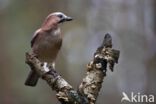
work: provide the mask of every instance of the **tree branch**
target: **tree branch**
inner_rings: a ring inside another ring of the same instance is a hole
[[[106,75],[107,69],[107,63],[109,66],[109,68],[112,72],[114,67],[114,66],[118,61],[119,55],[119,51],[114,49],[112,49],[112,39],[110,35],[108,34],[106,34],[104,38],[103,42],[101,45],[94,54],[94,57],[92,61],[88,64],[87,65],[87,70],[86,75],[80,85],[77,91],[74,90],[72,86],[57,73],[55,69],[52,69],[52,66],[45,66],[45,63],[41,63],[34,55],[30,53],[26,53],[26,63],[43,79],[48,83],[51,88],[57,92],[57,94],[56,95],[58,100],[63,104],[95,104],[97,97],[102,85],[103,80]]]

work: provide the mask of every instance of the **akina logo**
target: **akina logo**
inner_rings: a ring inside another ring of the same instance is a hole
[[[123,98],[122,96],[121,102],[126,102],[124,101],[133,102],[146,102],[151,103],[149,102],[154,102],[154,95],[151,94],[149,95],[142,94],[138,93],[136,94],[133,92],[132,91],[129,97],[125,92],[122,92]]]

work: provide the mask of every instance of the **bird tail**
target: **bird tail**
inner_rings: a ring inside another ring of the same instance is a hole
[[[36,72],[31,70],[29,73],[29,74],[25,82],[25,85],[28,86],[32,86],[32,87],[36,86],[37,83],[39,79],[39,77],[36,73]]]

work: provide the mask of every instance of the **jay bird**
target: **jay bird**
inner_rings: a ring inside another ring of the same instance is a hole
[[[55,68],[55,61],[58,53],[61,47],[62,43],[62,35],[60,29],[59,24],[67,21],[71,21],[72,19],[72,18],[67,16],[63,13],[59,12],[55,12],[50,14],[49,14],[45,20],[42,25],[34,34],[32,38],[31,43],[32,53],[42,62],[47,64],[52,65],[53,68]],[[30,86],[34,86],[36,85],[39,78],[35,71],[31,70],[25,82],[25,85]]]

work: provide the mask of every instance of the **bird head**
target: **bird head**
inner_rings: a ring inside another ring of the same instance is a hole
[[[74,20],[70,17],[65,15],[64,13],[60,12],[55,12],[50,14],[49,14],[42,25],[42,29],[45,30],[50,30],[58,27],[57,26],[57,25],[64,22]]]
[[[58,23],[62,23],[68,21],[72,21],[74,19],[70,17],[61,12],[55,12],[49,15],[54,16],[55,16],[59,19],[58,22]]]

